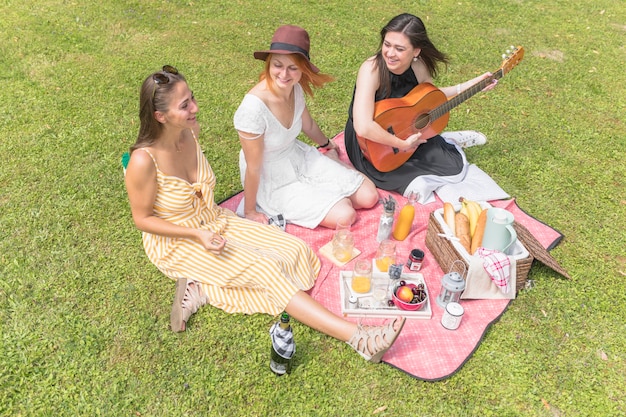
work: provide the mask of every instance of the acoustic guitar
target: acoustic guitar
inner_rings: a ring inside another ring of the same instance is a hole
[[[404,97],[380,100],[375,104],[374,115],[374,120],[384,129],[398,137],[404,139],[416,133],[421,132],[422,138],[429,139],[442,132],[449,122],[449,111],[482,90],[495,79],[499,79],[509,72],[522,60],[524,53],[523,47],[518,46],[504,55],[501,67],[490,77],[481,81],[448,100],[445,94],[435,86],[429,83],[419,84]],[[357,135],[357,140],[365,158],[369,160],[376,169],[382,172],[389,172],[399,167],[410,158],[416,148],[403,150],[376,142]]]

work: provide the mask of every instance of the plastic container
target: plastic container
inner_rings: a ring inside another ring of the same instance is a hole
[[[393,231],[393,235],[394,239],[401,241],[405,239],[410,232],[413,222],[415,215],[415,209],[414,205],[417,200],[419,195],[412,191],[409,192],[407,204],[401,209],[397,219],[395,227]]]

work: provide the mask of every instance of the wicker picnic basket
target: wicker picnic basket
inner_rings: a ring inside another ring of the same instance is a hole
[[[443,229],[435,217],[434,213],[430,213],[426,239],[426,246],[432,254],[443,271],[446,273],[454,269],[454,263],[459,260],[465,265],[465,269],[469,270],[469,265],[447,238],[438,235],[443,233]],[[529,255],[525,258],[516,260],[516,292],[524,288],[534,259],[532,255],[533,252],[528,248],[526,240],[527,235],[518,233],[518,237],[523,245],[529,250]],[[518,225],[514,224],[515,229],[518,230]]]

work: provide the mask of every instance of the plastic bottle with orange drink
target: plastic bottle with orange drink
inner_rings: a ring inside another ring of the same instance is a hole
[[[397,219],[395,227],[393,231],[393,237],[397,240],[401,241],[405,239],[408,235],[411,229],[413,222],[415,214],[415,209],[414,205],[417,201],[419,196],[416,192],[410,191],[407,197],[408,199],[407,204],[401,209]]]

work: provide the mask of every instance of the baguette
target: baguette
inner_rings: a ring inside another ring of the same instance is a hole
[[[470,254],[471,246],[471,241],[469,220],[467,216],[461,213],[456,213],[455,218],[455,227],[456,237],[459,238],[461,244]]]
[[[445,223],[446,223],[454,235],[456,233],[455,218],[455,212],[454,208],[452,204],[448,202],[445,202],[443,208],[443,215]]]
[[[474,254],[478,248],[481,246],[484,233],[486,225],[488,209],[483,209],[479,215],[477,220],[476,227],[474,234],[471,241],[471,249],[470,254]]]

